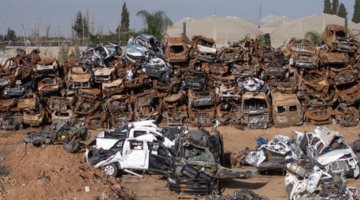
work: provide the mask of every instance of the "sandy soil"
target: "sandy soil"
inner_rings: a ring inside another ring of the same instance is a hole
[[[84,144],[78,153],[71,154],[64,151],[61,145],[48,145],[44,147],[38,148],[28,145],[26,157],[24,157],[25,149],[22,144],[22,140],[30,129],[25,130],[13,132],[9,131],[0,131],[0,199],[112,199],[122,198],[149,199],[164,199],[169,200],[183,198],[193,198],[195,197],[182,194],[175,194],[169,191],[166,187],[166,179],[158,175],[145,174],[143,178],[138,178],[128,174],[124,174],[117,178],[108,177],[102,171],[95,169],[84,161]],[[256,145],[255,138],[260,136],[266,139],[270,139],[275,135],[279,134],[291,136],[291,130],[306,131],[313,131],[315,126],[306,124],[298,127],[276,128],[272,128],[265,130],[245,129],[244,131],[238,130],[233,127],[218,127],[218,130],[223,134],[225,147],[225,152],[236,152],[247,147],[254,149]],[[284,175],[257,175],[249,179],[234,180],[228,179],[220,181],[223,194],[233,194],[233,191],[240,188],[247,188],[252,190],[261,196],[265,196],[271,199],[286,199],[286,195],[284,181]],[[340,131],[349,143],[357,139],[359,131],[358,127],[343,128],[336,125],[328,125],[327,127]],[[355,187],[360,188],[360,183],[353,179],[348,179],[348,185]],[[241,168],[234,168],[237,170],[245,170],[252,169],[252,167],[245,167]],[[92,138],[94,138],[99,131],[92,131]],[[85,191],[86,186],[90,188],[90,192]]]

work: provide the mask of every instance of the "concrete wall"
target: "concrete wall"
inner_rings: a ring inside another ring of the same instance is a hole
[[[15,57],[16,55],[16,50],[18,49],[22,49],[26,51],[26,54],[32,53],[30,52],[35,49],[40,49],[40,57],[43,59],[47,58],[58,59],[59,57],[59,48],[61,47],[42,47],[30,46],[32,47],[24,46],[6,46],[5,51],[6,52],[8,52],[15,53]],[[79,49],[81,51],[85,50],[88,47],[84,46],[80,46]],[[70,55],[72,51],[75,51],[75,47],[70,47],[69,54]],[[9,56],[12,57],[14,56]]]

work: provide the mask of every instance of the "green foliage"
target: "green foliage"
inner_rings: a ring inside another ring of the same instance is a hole
[[[74,23],[72,26],[72,29],[76,32],[76,36],[79,38],[86,37],[89,35],[89,20],[85,17],[83,17],[81,11],[78,11],[78,13],[76,15]]]
[[[244,36],[244,40],[249,40],[251,37],[250,33],[247,33],[245,37]]]
[[[5,40],[15,40],[16,39],[16,35],[15,31],[9,28],[8,27],[7,34],[5,36]]]
[[[339,8],[339,4],[338,0],[333,0],[332,5],[332,13],[333,15],[337,15]]]
[[[126,6],[126,2],[124,2],[122,9],[121,17],[120,30],[121,33],[127,33],[129,30],[129,25],[130,19],[129,21],[130,15],[128,11]]]
[[[163,39],[166,33],[167,27],[172,25],[173,24],[169,17],[162,11],[157,11],[153,13],[149,13],[148,11],[144,10],[140,10],[136,15],[142,17],[147,28],[142,31],[152,35],[158,39],[159,40]]]
[[[265,39],[264,35],[259,35],[255,38],[259,41],[259,46],[262,47],[266,47],[266,37]]]
[[[309,31],[305,33],[304,37],[309,40],[313,42],[315,45],[320,46],[322,43],[322,37],[318,32],[314,31]]]
[[[360,21],[360,0],[355,0],[354,11],[352,19],[352,22],[357,23],[359,23]]]
[[[323,13],[328,14],[332,14],[332,12],[330,0],[324,0],[324,8]]]
[[[344,18],[348,16],[346,15],[348,14],[345,7],[343,3],[341,3],[338,11],[337,16]]]

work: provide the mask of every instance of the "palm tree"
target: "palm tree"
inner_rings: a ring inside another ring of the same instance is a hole
[[[309,31],[305,33],[304,37],[309,40],[313,42],[314,44],[315,45],[320,46],[322,43],[322,37],[318,32],[314,31]]]
[[[143,18],[144,20],[144,25],[145,23],[147,27],[146,32],[154,36],[159,40],[160,40],[165,37],[164,36],[168,26],[170,26],[173,24],[169,17],[162,11],[157,11],[153,13],[149,13],[148,11],[144,10],[140,10],[137,14],[137,16],[139,16]]]

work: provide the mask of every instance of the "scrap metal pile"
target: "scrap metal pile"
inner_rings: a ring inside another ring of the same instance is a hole
[[[131,121],[154,119],[165,122],[170,125],[212,126],[217,120],[222,124],[245,125],[251,128],[266,128],[272,125],[280,126],[299,125],[304,121],[316,124],[326,124],[337,121],[343,126],[356,126],[359,118],[360,82],[360,71],[358,43],[346,27],[335,25],[328,25],[323,31],[324,45],[316,48],[310,40],[290,38],[284,48],[272,49],[270,41],[266,39],[265,46],[259,39],[246,39],[218,49],[213,39],[194,35],[191,40],[184,35],[174,38],[169,38],[164,45],[151,35],[141,34],[128,44],[123,55],[120,47],[114,44],[89,46],[86,51],[81,52],[78,60],[66,59],[63,65],[52,59],[41,60],[38,50],[9,59],[0,67],[0,85],[2,92],[0,103],[1,126],[4,130],[21,128],[25,125],[33,126],[70,119],[75,123],[84,122],[90,128],[116,128]]]
[[[315,198],[328,199],[357,199],[357,188],[347,187],[345,178],[348,177],[358,178],[360,174],[359,165],[360,165],[352,147],[357,147],[358,141],[349,146],[343,135],[337,131],[329,129],[325,127],[317,127],[313,133],[309,132],[304,132],[292,131],[292,140],[288,136],[280,135],[276,135],[272,140],[268,141],[257,138],[259,146],[256,151],[252,151],[246,156],[245,161],[254,166],[261,172],[279,170],[286,170],[285,183],[287,193],[289,199]]]

